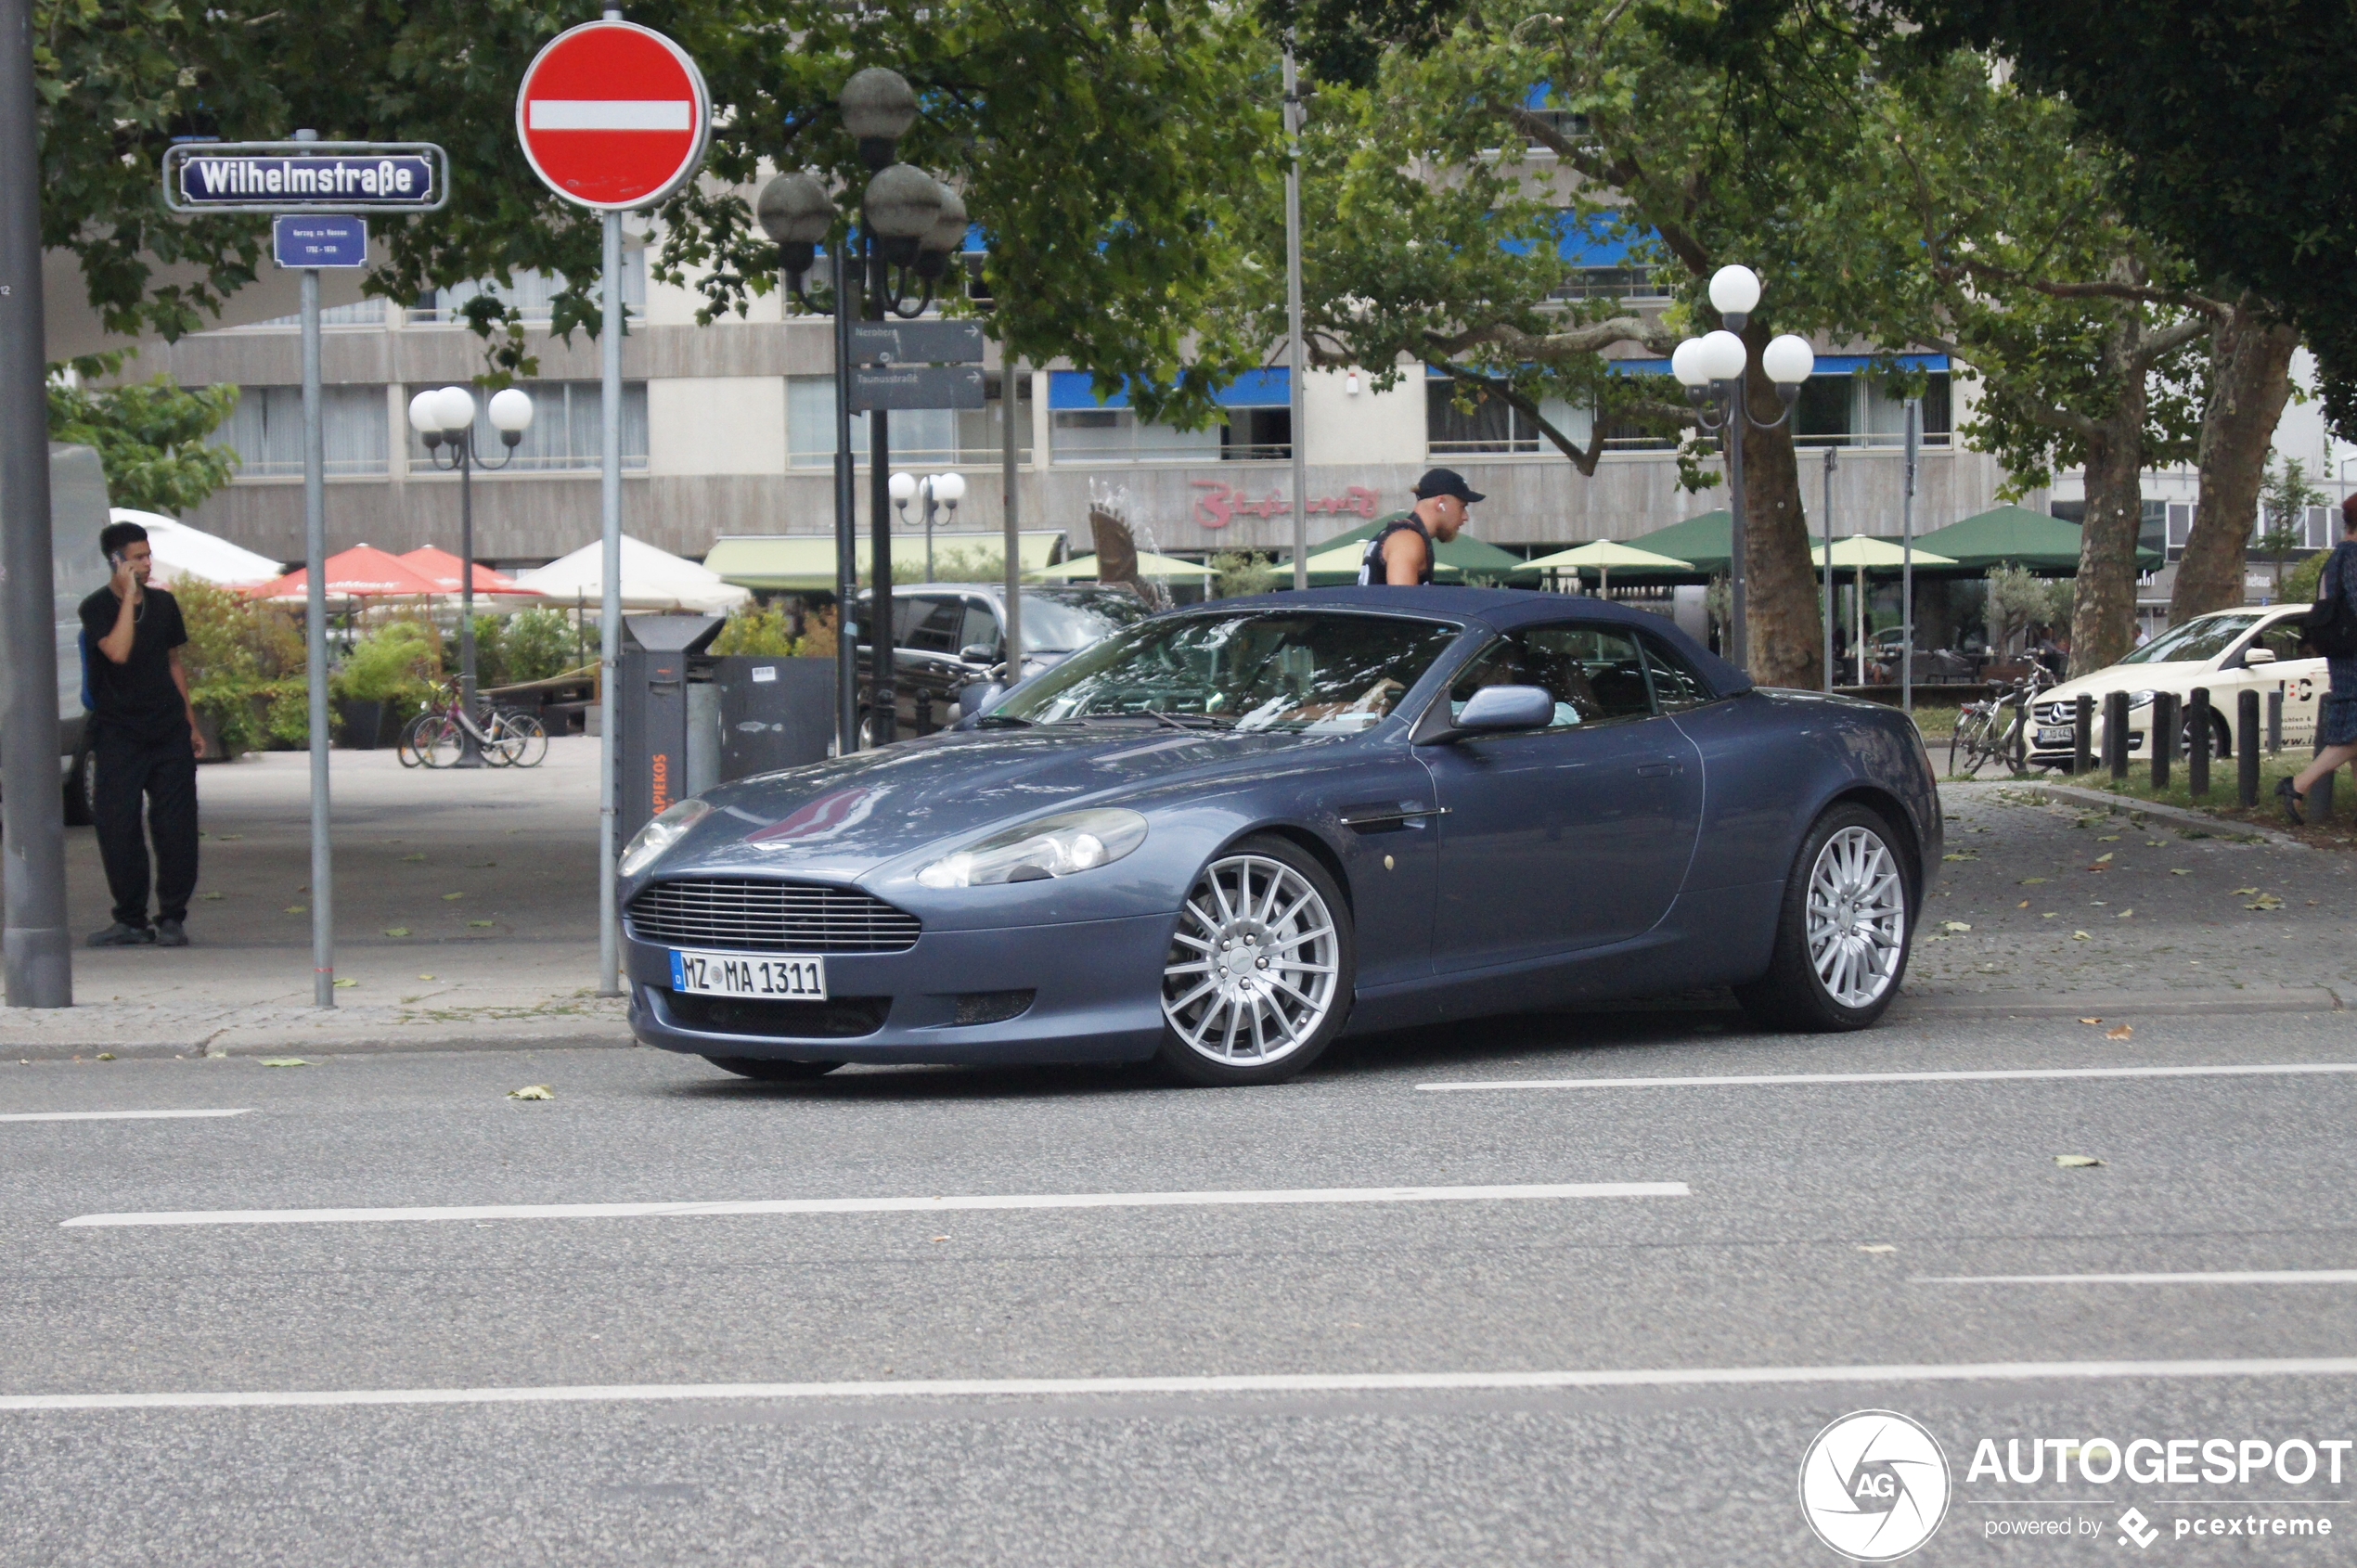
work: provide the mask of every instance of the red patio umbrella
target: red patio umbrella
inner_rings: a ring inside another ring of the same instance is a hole
[[[435,581],[441,592],[456,596],[461,591],[461,559],[453,554],[436,547],[428,546],[406,552],[396,559]],[[472,569],[472,592],[478,597],[546,598],[539,590],[522,585],[510,577],[477,563]]]
[[[442,585],[417,567],[387,552],[363,545],[330,557],[326,564],[326,591],[329,598],[434,597],[445,592]],[[299,570],[249,590],[249,597],[260,599],[302,599],[307,593],[307,572]]]

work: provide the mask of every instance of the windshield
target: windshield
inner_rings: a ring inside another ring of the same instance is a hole
[[[2120,663],[2131,664],[2207,661],[2221,656],[2252,627],[2259,616],[2248,613],[2209,616],[2191,621],[2168,632],[2121,659]]]
[[[1022,598],[1022,635],[1027,651],[1065,652],[1087,646],[1142,619],[1149,613],[1146,604],[1127,590],[1097,590],[1048,593],[1026,590]]]
[[[1354,734],[1380,723],[1460,632],[1453,626],[1421,620],[1334,612],[1290,613],[1264,611],[1159,618],[1132,627],[1069,659],[992,710],[990,717],[1049,725],[1132,714],[1157,715],[1243,730]]]

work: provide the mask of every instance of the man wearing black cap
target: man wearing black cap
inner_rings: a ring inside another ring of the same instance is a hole
[[[1451,542],[1469,520],[1468,507],[1484,499],[1453,469],[1435,468],[1424,473],[1410,492],[1419,499],[1413,508],[1380,519],[1378,531],[1367,541],[1359,581],[1360,585],[1428,585],[1434,581],[1435,544]]]

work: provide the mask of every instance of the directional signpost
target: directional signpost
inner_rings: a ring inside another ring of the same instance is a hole
[[[273,258],[277,266],[301,273],[307,649],[315,1006],[334,1008],[334,945],[328,676],[319,271],[367,265],[367,212],[419,213],[442,210],[450,198],[446,154],[435,144],[323,142],[312,131],[299,131],[290,142],[182,143],[168,148],[161,166],[166,205],[179,213],[273,213]]]
[[[694,174],[704,155],[712,115],[708,91],[695,62],[676,43],[610,10],[604,19],[574,28],[551,39],[528,68],[517,96],[516,123],[526,159],[539,177],[561,198],[604,213],[601,343],[602,482],[601,721],[600,993],[621,994],[616,875],[618,804],[615,753],[621,620],[621,560],[622,213],[658,202]]]
[[[978,321],[915,320],[895,323],[856,323],[850,328],[852,363],[849,372],[849,405],[854,411],[924,409],[983,409],[986,405],[983,331]]]

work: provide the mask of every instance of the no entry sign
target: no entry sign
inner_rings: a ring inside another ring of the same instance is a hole
[[[705,151],[710,118],[708,91],[695,62],[672,40],[645,27],[620,20],[600,20],[569,30],[545,46],[526,72],[517,100],[517,126],[523,149],[535,173],[559,195],[586,208],[613,211],[640,208],[662,199],[694,173]]]

